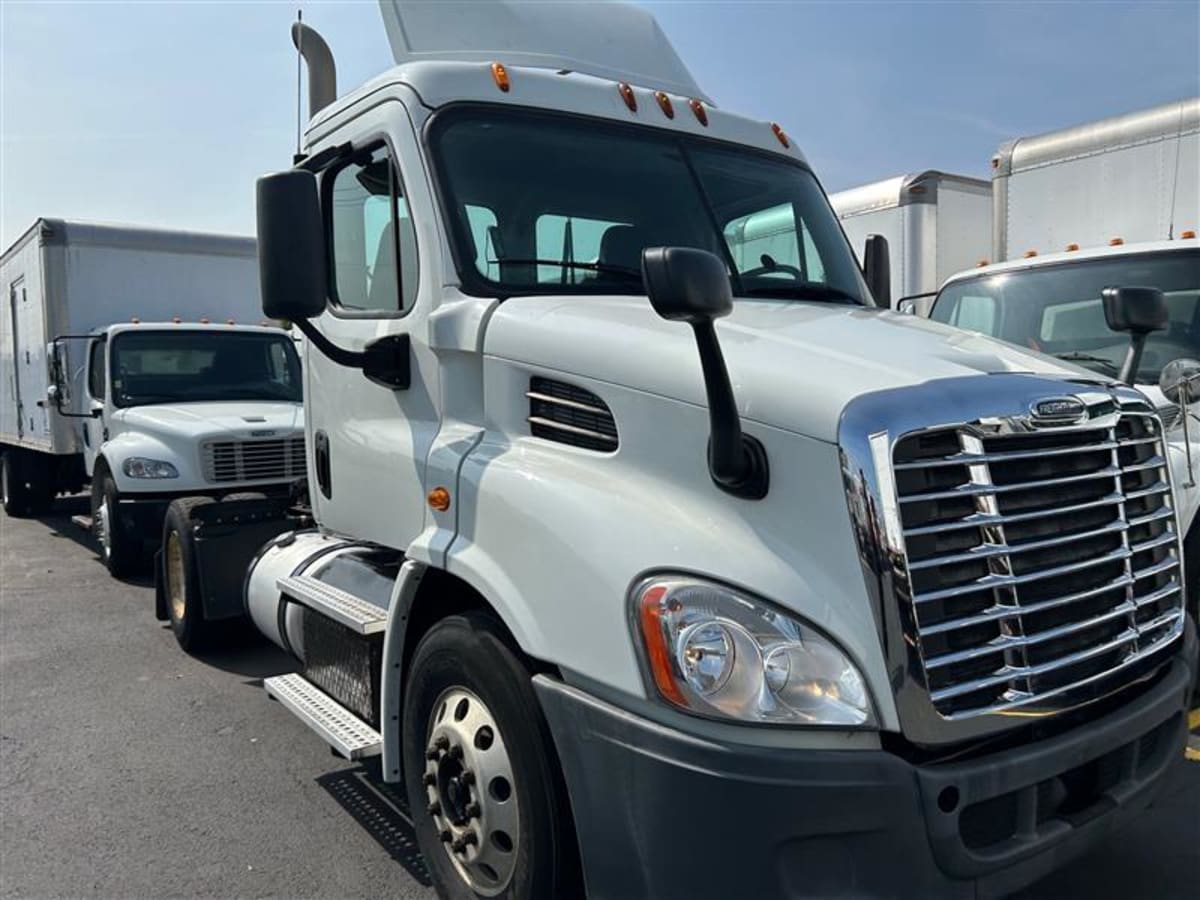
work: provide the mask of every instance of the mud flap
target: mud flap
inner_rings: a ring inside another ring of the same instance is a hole
[[[155,587],[155,618],[159,621],[168,621],[167,604],[165,590],[165,582],[163,570],[162,550],[158,549],[153,556],[153,567]]]

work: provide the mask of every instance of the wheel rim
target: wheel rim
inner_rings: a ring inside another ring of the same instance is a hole
[[[166,550],[166,582],[168,602],[173,618],[177,621],[183,621],[185,611],[183,565],[181,547],[178,534],[172,530],[167,537]]]
[[[425,812],[432,817],[442,847],[463,880],[478,894],[492,897],[505,889],[511,880],[517,859],[520,819],[512,765],[499,727],[490,710],[474,693],[460,686],[447,689],[434,705],[427,728],[426,766],[423,781],[428,805]]]
[[[95,526],[104,559],[111,557],[111,515],[108,498],[104,496],[97,511]]]
[[[9,503],[9,464],[7,458],[0,458],[0,503],[7,507]]]

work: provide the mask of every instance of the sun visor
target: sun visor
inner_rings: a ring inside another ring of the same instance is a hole
[[[511,2],[504,0],[448,0],[434,3],[423,0],[379,0],[387,35],[396,63],[441,60],[484,62],[500,61],[507,65],[574,71],[699,99],[711,105],[651,14],[627,3]]]

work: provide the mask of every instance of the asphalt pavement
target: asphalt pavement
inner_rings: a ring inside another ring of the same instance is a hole
[[[90,537],[70,523],[70,515],[83,512],[83,500],[61,500],[52,516],[31,520],[0,519],[0,898],[284,897],[433,899],[400,791],[379,781],[371,770],[333,756],[304,725],[264,695],[261,679],[290,669],[285,654],[253,640],[235,651],[193,659],[179,650],[169,629],[153,617],[153,587],[149,580],[112,580],[97,559]],[[1057,898],[1192,898],[1200,896],[1200,765],[1185,761],[1157,807],[1081,860],[1020,895],[1027,900]]]

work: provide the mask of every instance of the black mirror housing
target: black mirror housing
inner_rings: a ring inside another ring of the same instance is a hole
[[[712,253],[699,249],[684,247],[657,247],[644,249],[642,256],[642,274],[649,299],[655,310],[664,319],[694,323],[708,321],[728,315],[732,311],[733,301],[728,272],[723,261]]]
[[[262,306],[266,317],[298,322],[316,317],[324,311],[326,303],[327,272],[323,230],[316,179],[313,173],[300,168],[260,177],[256,185],[257,237]]]
[[[864,276],[871,294],[879,307],[891,307],[890,276],[890,252],[886,237],[879,234],[870,234],[866,239],[864,250]]]
[[[1107,287],[1101,293],[1106,321],[1110,329],[1115,331],[1147,334],[1165,329],[1169,322],[1169,313],[1164,294],[1160,289],[1152,287]]]

